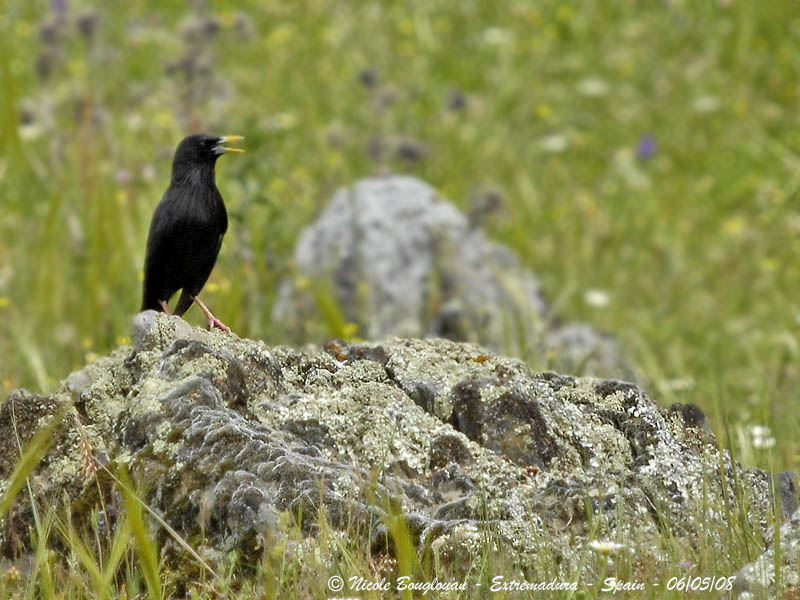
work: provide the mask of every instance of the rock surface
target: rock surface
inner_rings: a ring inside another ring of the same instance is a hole
[[[765,597],[775,597],[776,565],[780,565],[780,572],[783,579],[782,584],[790,590],[800,590],[800,509],[798,509],[797,486],[797,477],[794,472],[785,471],[777,478],[776,485],[781,498],[781,505],[786,521],[780,524],[779,535],[779,546],[780,558],[776,562],[776,539],[774,526],[769,529],[765,536],[766,549],[756,560],[744,566],[737,572],[734,596],[743,600]],[[785,597],[791,597],[788,590]]]
[[[315,298],[334,297],[342,318],[356,326],[358,335],[369,340],[390,336],[413,337],[436,337],[479,343],[497,352],[534,360],[557,370],[605,376],[632,376],[623,363],[613,340],[584,325],[553,326],[549,321],[548,307],[535,276],[525,269],[507,247],[491,241],[452,204],[438,197],[436,191],[421,180],[407,176],[389,176],[362,180],[337,192],[319,219],[304,230],[297,243],[294,256],[296,275],[282,282],[273,313],[273,322],[285,324],[288,337],[295,343],[320,343],[330,336],[323,312]]]
[[[440,340],[389,339],[360,346],[332,341],[323,349],[294,350],[190,327],[181,319],[147,311],[134,318],[133,347],[123,347],[68,377],[53,395],[44,397],[17,390],[0,408],[0,432],[7,448],[0,458],[3,492],[17,459],[15,430],[23,446],[50,414],[66,403],[74,403],[53,446],[30,485],[34,498],[70,498],[76,514],[111,480],[91,465],[128,465],[137,482],[145,484],[147,502],[188,541],[248,556],[282,534],[281,515],[302,515],[302,530],[313,534],[321,505],[334,528],[351,531],[355,524],[378,550],[387,546],[387,509],[401,510],[417,544],[429,544],[433,552],[481,553],[481,531],[489,527],[523,566],[532,564],[543,543],[561,560],[576,566],[588,539],[630,540],[638,557],[655,556],[654,542],[666,526],[674,540],[691,539],[696,531],[725,531],[727,515],[713,508],[726,490],[739,489],[748,499],[746,519],[761,524],[770,510],[771,476],[760,471],[744,471],[717,449],[716,440],[693,409],[676,405],[666,411],[630,382],[533,373],[522,361],[498,356],[476,345]],[[5,523],[1,542],[8,553],[30,525],[31,514],[24,493]]]

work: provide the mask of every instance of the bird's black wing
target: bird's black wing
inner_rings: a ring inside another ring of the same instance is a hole
[[[219,234],[215,252],[214,253],[214,259],[211,263],[207,273],[203,276],[196,279],[192,285],[184,286],[180,297],[173,314],[180,315],[186,312],[191,305],[195,297],[200,291],[209,277],[222,244],[223,234]]]
[[[155,210],[148,237],[145,270],[143,309],[150,308],[160,310],[160,300],[167,300],[178,290],[182,288],[189,292],[192,297],[200,291],[211,273],[220,248],[223,229],[227,224],[226,214],[221,218],[214,204],[215,198],[202,198],[171,187]],[[180,312],[176,311],[176,315],[186,311],[187,306]]]

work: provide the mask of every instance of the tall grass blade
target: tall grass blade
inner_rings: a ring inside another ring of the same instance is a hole
[[[219,575],[200,556],[177,531],[173,528],[154,510],[150,507],[135,494],[131,485],[130,478],[126,480],[115,475],[105,467],[102,467],[105,472],[111,476],[121,489],[125,490],[126,498],[136,501],[140,507],[143,507],[160,526],[164,528],[175,541],[182,547],[207,571],[212,575],[217,582],[221,581]]]
[[[147,525],[143,517],[140,501],[133,492],[132,483],[127,471],[123,469],[120,475],[121,484],[120,489],[123,496],[123,501],[125,506],[129,524],[135,541],[135,549],[141,565],[141,570],[147,586],[150,598],[159,600],[163,598],[158,562],[158,554],[154,545]]]
[[[45,600],[53,600],[55,596],[55,589],[52,572],[50,566],[50,547],[49,542],[50,534],[55,517],[54,509],[50,508],[45,515],[43,520],[37,525],[34,542],[35,552],[33,570],[29,579],[25,597],[29,600],[33,599],[37,590],[36,583],[38,582],[39,597]]]
[[[110,586],[113,582],[118,570],[120,562],[124,557],[131,538],[131,529],[129,521],[124,515],[121,520],[116,523],[113,540],[103,573],[103,578],[106,585]]]
[[[75,529],[72,523],[68,523],[60,524],[61,535],[65,543],[76,556],[88,574],[93,586],[93,597],[103,600],[111,598],[111,589],[106,583],[102,575],[98,560],[80,538],[80,534]]]
[[[33,436],[10,478],[7,489],[0,501],[0,519],[5,515],[13,503],[29,476],[38,465],[44,454],[48,451],[55,439],[56,432],[60,427],[65,416],[72,406],[71,402],[62,405],[44,426]]]

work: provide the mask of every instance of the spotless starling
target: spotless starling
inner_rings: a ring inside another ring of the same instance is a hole
[[[174,155],[171,182],[153,215],[148,236],[144,272],[143,300],[141,310],[153,309],[171,314],[168,302],[175,292],[182,290],[173,314],[180,316],[195,302],[206,317],[209,329],[216,327],[230,333],[230,328],[212,314],[198,296],[211,273],[217,258],[228,223],[227,212],[221,195],[215,183],[215,165],[218,158],[228,152],[245,152],[240,148],[225,147],[225,143],[243,140],[242,136],[219,136],[208,134],[195,134],[187,137],[180,142]]]

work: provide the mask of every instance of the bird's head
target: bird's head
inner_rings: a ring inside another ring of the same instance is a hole
[[[219,136],[205,133],[190,135],[183,139],[178,146],[175,153],[173,163],[173,177],[177,174],[188,171],[201,170],[205,167],[212,170],[218,158],[223,154],[231,152],[238,153],[244,153],[243,149],[226,146],[227,143],[243,140],[242,136],[235,135]]]

